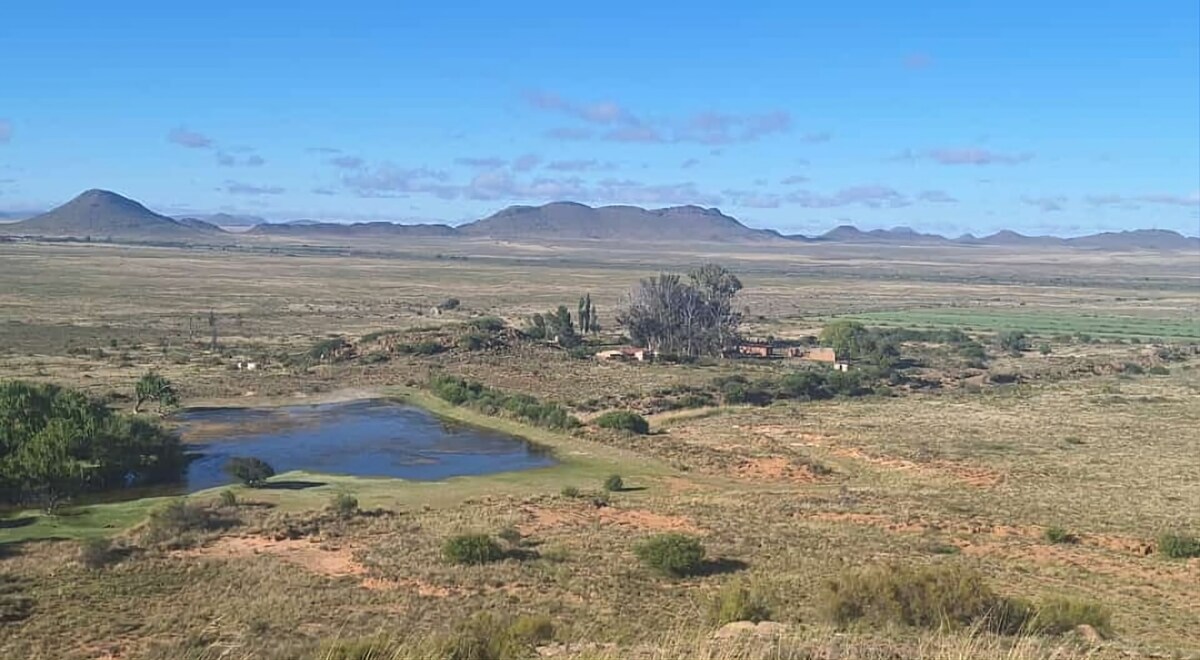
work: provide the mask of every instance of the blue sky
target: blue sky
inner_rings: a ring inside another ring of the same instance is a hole
[[[639,2],[381,3],[113,2],[99,10],[92,2],[15,2],[0,13],[0,210],[47,208],[91,187],[111,188],[165,212],[242,212],[278,219],[465,221],[512,204],[568,199],[591,203],[717,206],[755,226],[814,234],[848,222],[864,228],[904,226],[950,234],[1011,229],[1067,235],[1114,229],[1167,228],[1194,235],[1200,231],[1200,4],[1194,0],[1090,3],[1016,2],[672,3]]]

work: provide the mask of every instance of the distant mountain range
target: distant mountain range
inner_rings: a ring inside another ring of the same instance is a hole
[[[271,224],[256,216],[219,214],[196,217],[171,218],[154,212],[135,201],[109,191],[89,190],[62,206],[26,220],[0,225],[1,234],[55,237],[85,237],[131,241],[227,242],[235,238],[221,227],[252,227],[240,235],[252,237],[284,237],[306,239],[456,237],[514,241],[601,241],[631,243],[671,243],[694,242],[785,245],[789,242],[892,245],[897,246],[943,245],[1017,247],[1072,247],[1099,250],[1199,250],[1200,239],[1165,230],[1139,230],[1102,233],[1078,237],[1026,236],[1007,229],[981,238],[969,234],[954,238],[917,232],[905,227],[864,231],[845,224],[819,236],[783,235],[775,231],[750,228],[717,209],[688,206],[648,209],[632,206],[591,207],[573,202],[555,202],[539,206],[511,206],[483,219],[455,227],[442,224],[404,224],[381,222],[344,224],[305,219]]]

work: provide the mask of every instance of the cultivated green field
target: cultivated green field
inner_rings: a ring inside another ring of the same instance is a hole
[[[1059,335],[1085,335],[1105,339],[1128,339],[1170,341],[1200,341],[1200,318],[1193,314],[1190,318],[1157,318],[1150,316],[1121,316],[1101,314],[1074,313],[1037,309],[990,310],[985,308],[910,309],[861,313],[844,317],[869,323],[892,327],[933,328],[957,327],[967,331],[990,332],[1018,330],[1047,337]]]

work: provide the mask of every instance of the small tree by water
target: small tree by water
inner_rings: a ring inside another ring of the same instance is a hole
[[[226,472],[244,485],[254,488],[262,487],[267,480],[275,475],[275,470],[270,464],[263,460],[255,457],[232,457],[225,466]]]

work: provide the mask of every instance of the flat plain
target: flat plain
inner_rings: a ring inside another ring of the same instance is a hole
[[[549,446],[564,460],[559,467],[430,483],[299,474],[319,486],[296,491],[240,488],[229,525],[182,549],[145,548],[136,541],[143,518],[166,498],[77,506],[53,516],[13,510],[0,526],[0,589],[27,605],[0,628],[0,656],[36,658],[392,657],[339,655],[349,644],[409,649],[486,611],[546,618],[554,627],[540,655],[579,657],[1200,657],[1200,559],[1163,558],[1156,545],[1163,532],[1200,533],[1200,275],[1197,254],[822,245],[788,247],[537,245],[461,240],[328,247],[266,240],[213,250],[49,243],[0,243],[0,378],[61,383],[129,409],[135,380],[154,369],[177,384],[184,406],[260,406],[376,396],[404,398],[441,415],[506,431]],[[798,369],[793,360],[716,359],[687,364],[607,363],[520,338],[468,350],[451,339],[472,319],[495,316],[520,329],[530,316],[592,295],[607,335],[619,330],[614,313],[639,279],[664,271],[684,272],[703,262],[719,262],[741,277],[745,336],[801,340],[837,318],[886,327],[960,329],[989,347],[988,366],[966,364],[936,342],[905,342],[907,381],[873,396],[671,409],[661,400],[724,377],[777,378]],[[924,632],[868,626],[836,631],[822,616],[819,595],[830,577],[855,566],[949,563],[975,568],[1001,593],[1037,601],[1062,595],[1095,601],[1111,612],[1112,635],[1008,640],[977,631]],[[425,390],[432,375],[455,375],[566,406],[585,423],[580,431],[555,432],[449,405]],[[788,641],[730,650],[714,640],[706,603],[730,583],[746,583],[766,595]],[[663,579],[636,563],[633,548],[650,534],[681,531],[703,539],[712,569],[689,579]],[[520,553],[485,566],[449,567],[438,556],[444,539],[467,531],[509,538]],[[97,570],[76,562],[78,539],[111,537],[131,548],[122,562]],[[650,420],[651,434],[633,437],[595,428],[588,422],[610,408],[640,411]],[[352,358],[300,364],[292,358],[335,336],[356,348]],[[448,350],[430,356],[395,350],[387,338],[448,339]],[[996,332],[1026,331],[1031,349],[1013,356],[990,348]],[[364,513],[344,520],[324,510],[332,495],[353,493]],[[628,488],[602,496],[607,475],[620,474]],[[1068,530],[1073,542],[1051,542],[1050,529]],[[216,502],[212,491],[190,496],[196,502]],[[435,311],[453,297],[458,308]]]

